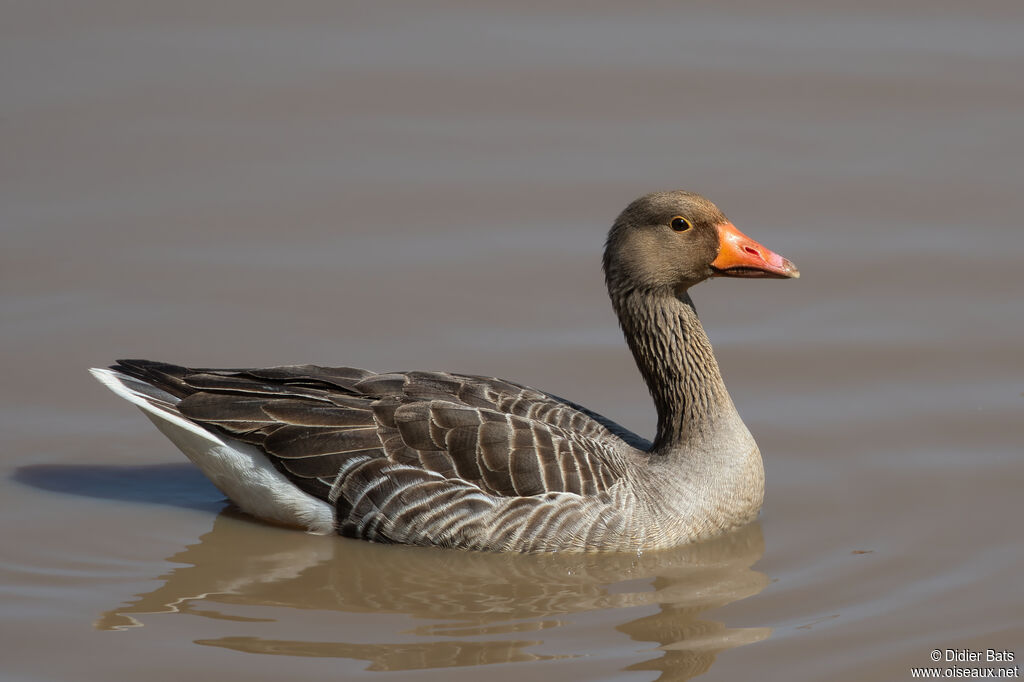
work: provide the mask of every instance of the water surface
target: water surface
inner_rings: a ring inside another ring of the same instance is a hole
[[[462,3],[7,3],[0,27],[0,310],[3,319],[0,430],[3,448],[0,671],[14,680],[380,678],[384,670],[424,679],[908,679],[934,648],[1009,649],[1024,657],[1022,394],[1021,234],[1024,85],[1024,14],[1019,3],[941,4],[914,1],[900,4],[583,4],[507,7]],[[768,495],[759,523],[712,543],[637,556],[509,557],[384,546],[286,532],[236,515],[142,416],[91,380],[84,368],[137,355],[206,367],[310,362],[394,369],[441,369],[502,376],[581,402],[643,434],[653,432],[654,412],[616,326],[598,267],[604,232],[623,205],[645,191],[678,187],[700,191],[716,201],[743,231],[799,264],[803,277],[795,282],[714,281],[692,291],[735,401],[764,452]]]

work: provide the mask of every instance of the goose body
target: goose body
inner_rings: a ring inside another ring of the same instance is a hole
[[[503,551],[630,551],[668,547],[709,537],[752,521],[761,507],[764,485],[761,454],[730,400],[709,343],[688,296],[689,287],[712,276],[798,277],[794,265],[741,234],[712,203],[696,194],[680,191],[645,195],[626,208],[610,231],[603,261],[609,293],[629,345],[658,409],[658,432],[651,442],[570,401],[501,379],[439,372],[377,373],[359,369],[302,365],[255,369],[194,369],[144,360],[121,360],[110,368],[91,370],[101,382],[138,407],[242,510],[264,520],[321,534],[334,533],[373,541]]]

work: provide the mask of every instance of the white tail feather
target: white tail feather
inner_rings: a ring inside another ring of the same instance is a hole
[[[139,407],[164,435],[170,439],[222,492],[244,511],[263,520],[288,526],[298,527],[315,534],[329,534],[335,530],[334,511],[330,505],[301,491],[272,466],[265,455],[258,448],[217,434],[182,416],[174,406],[179,402],[174,396],[130,376],[112,370],[92,368],[90,373],[116,394]]]

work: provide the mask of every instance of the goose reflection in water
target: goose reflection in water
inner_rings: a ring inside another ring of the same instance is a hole
[[[770,628],[733,628],[700,617],[703,612],[757,594],[770,582],[768,576],[751,568],[764,552],[762,532],[756,523],[712,541],[644,554],[568,555],[510,555],[373,544],[332,537],[315,537],[253,524],[228,512],[218,516],[211,531],[168,561],[184,565],[163,576],[160,587],[100,616],[95,626],[104,631],[143,626],[146,614],[182,613],[257,627],[302,615],[270,612],[268,608],[361,614],[399,614],[414,622],[396,629],[392,618],[385,625],[387,639],[403,639],[403,643],[369,643],[375,626],[373,616],[359,620],[358,632],[353,632],[350,619],[330,630],[331,637],[309,641],[282,638],[279,625],[264,636],[227,636],[195,641],[199,644],[249,653],[366,660],[368,670],[393,671],[512,663],[588,656],[592,651],[573,650],[573,628],[588,630],[608,623],[635,642],[654,643],[634,648],[629,658],[651,656],[625,669],[661,671],[660,680],[684,680],[707,671],[720,651],[767,638]],[[258,607],[254,616],[246,615],[247,607]],[[607,659],[594,664],[607,669]]]

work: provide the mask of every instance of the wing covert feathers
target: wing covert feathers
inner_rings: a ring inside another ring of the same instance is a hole
[[[616,485],[625,474],[625,440],[639,438],[568,401],[498,379],[433,372],[372,373],[366,370],[305,365],[233,370],[193,369],[142,360],[121,360],[111,369],[151,388],[154,398],[196,424],[258,448],[281,473],[299,489],[335,506],[339,534],[385,542],[518,550],[584,550],[597,541],[606,549],[620,537],[624,548],[636,545],[627,530],[622,500],[615,499]]]

